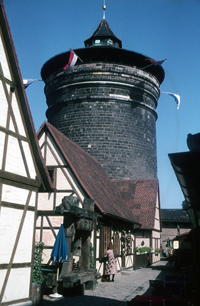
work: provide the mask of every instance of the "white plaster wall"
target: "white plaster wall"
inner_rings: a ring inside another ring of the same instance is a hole
[[[36,230],[35,241],[39,243],[40,239],[44,242],[46,248],[47,247],[53,247],[55,241],[55,237],[48,222],[46,217],[44,216],[42,217],[38,217],[37,220],[36,225],[37,229]],[[56,227],[59,229],[54,229],[55,232],[57,236],[60,226],[63,222],[63,216],[48,216],[48,218],[50,222],[52,227]],[[44,264],[48,262],[50,258],[51,250],[47,249],[44,249],[43,254],[43,262]],[[41,219],[41,218],[42,218],[43,227],[47,228],[41,231]],[[42,234],[42,238],[41,238],[41,234]]]
[[[54,194],[52,193],[38,193],[38,205],[37,209],[40,210],[46,210],[44,211],[48,210],[52,211],[53,210],[53,206]]]
[[[97,272],[101,274],[102,276],[103,274],[103,263],[101,263],[98,261],[97,260],[96,265]]]
[[[27,176],[24,164],[20,150],[18,141],[15,137],[9,136],[8,137],[8,146],[6,159],[6,163],[5,170],[12,173],[15,173],[22,176]],[[14,153],[16,154],[13,154]]]
[[[47,140],[49,147],[47,147],[47,149],[46,162],[47,166],[52,165],[64,165],[64,162],[62,158],[61,159],[61,155],[58,154],[53,143],[53,141],[50,135],[48,133],[47,138]],[[58,161],[55,161],[55,159],[54,156],[57,156],[56,157]],[[54,153],[52,154],[49,148],[50,147],[52,151]],[[53,154],[55,155],[53,156]]]
[[[100,230],[97,230],[96,232],[96,236],[99,237],[99,238],[96,239],[96,256],[98,259],[99,255],[100,243],[100,234]]]
[[[76,192],[76,196],[80,199],[81,203],[84,199],[84,195],[82,190],[81,189],[80,185],[72,172],[69,168],[65,168],[67,169],[64,169],[64,171],[68,178],[69,182],[67,182],[69,189],[72,189],[72,187],[73,186],[74,191]],[[58,189],[62,189],[62,183],[59,177],[58,178],[59,180],[58,185]],[[66,186],[65,189],[67,189]],[[72,185],[71,187],[71,183]],[[66,182],[66,179],[65,180]]]
[[[57,166],[58,164],[56,160],[55,162],[55,159],[50,150],[48,146],[46,149],[46,165],[49,166]],[[56,153],[55,151],[54,153]]]
[[[152,237],[156,238],[160,238],[160,232],[154,231],[152,231]]]
[[[11,269],[11,271],[6,288],[2,303],[10,302],[10,301],[22,299],[29,297],[30,275],[31,277],[31,268],[20,268],[16,269]],[[2,279],[1,276],[0,279]]]
[[[68,189],[72,189],[72,188],[71,184],[67,181],[65,176],[64,173],[71,179],[71,178],[67,170],[68,169],[62,169],[64,168],[60,169],[58,167],[57,172],[57,181],[56,188],[59,190]]]
[[[6,126],[7,117],[8,107],[7,101],[5,96],[3,86],[1,80],[0,83],[0,110],[1,108],[0,115],[0,125],[5,128]]]
[[[129,268],[133,267],[133,255],[129,255],[125,257],[127,258],[126,259],[125,264],[126,268]]]
[[[9,263],[11,255],[15,241],[19,227],[23,212],[23,210],[15,209],[7,207],[1,207],[0,222],[0,244],[1,248],[0,257],[0,263]],[[32,246],[33,233],[34,223],[34,219],[35,211],[27,211],[20,238],[18,248],[17,246],[16,254],[14,258],[14,262],[31,262]],[[2,201],[21,204],[23,205],[26,201],[28,194],[29,190],[24,190],[19,188],[7,185],[2,185]],[[36,195],[33,191],[30,201],[31,199],[31,206],[35,207],[35,199]]]
[[[42,240],[44,242],[45,246],[51,247],[51,249],[44,249],[42,259],[43,257],[43,263],[46,264],[50,259],[51,252],[56,238],[54,236],[51,230],[49,229],[45,229],[44,231],[43,229]],[[55,230],[56,235],[58,234],[59,230],[58,228],[57,230]]]
[[[24,149],[25,157],[26,155],[26,160],[27,162],[30,175],[31,178],[34,179],[36,178],[36,172],[35,167],[33,161],[33,159],[31,153],[30,148],[28,143],[23,141],[22,144]]]
[[[159,219],[159,208],[157,207],[156,210],[155,217],[158,221]]]
[[[83,202],[85,195],[83,192],[83,190],[82,190],[80,185],[77,180],[74,176],[72,172],[70,170],[66,170],[68,171],[68,174],[73,182],[73,188],[76,193],[76,195],[80,200],[80,202]],[[79,203],[79,206],[82,207],[82,205],[83,204]]]
[[[51,258],[51,255],[52,249],[45,249],[43,253],[43,258],[42,256],[43,260],[43,262],[41,263],[46,264],[48,263],[50,258]]]
[[[4,150],[3,152],[4,147],[5,135],[4,133],[0,132],[0,162],[1,168],[2,170],[2,164],[3,154]],[[0,104],[0,108],[1,110],[1,106]],[[1,123],[1,119],[0,117],[0,121]],[[1,111],[0,113],[1,114]],[[0,116],[1,118],[1,115]]]
[[[150,239],[148,238],[142,237],[140,238],[136,237],[136,247],[145,247],[150,246]],[[144,240],[144,244],[142,246],[141,244]]]
[[[156,255],[154,254],[156,253],[152,253],[152,263],[156,263],[156,262],[160,261],[160,254]]]
[[[96,264],[96,268],[98,272],[102,275],[103,275],[103,263],[100,263],[97,259]],[[96,241],[96,257],[99,258],[100,242],[100,238],[97,238]],[[96,232],[96,236],[99,237],[100,237],[100,230],[97,230]]]
[[[57,174],[56,181],[56,189],[59,190],[70,190],[74,189],[75,193],[76,191],[76,196],[80,198],[81,201],[83,201],[84,197],[80,187],[73,174],[69,169],[65,168],[63,169],[57,168],[56,170]],[[52,157],[52,161],[51,159],[52,165],[56,165],[56,161],[53,162],[53,155]],[[66,192],[64,196],[70,195],[70,192],[68,195]],[[67,180],[66,178],[67,176]],[[59,198],[60,200],[60,197]]]
[[[7,62],[7,60],[4,47],[2,35],[0,38],[0,59],[2,67],[4,74],[5,77],[9,79],[11,79],[11,76],[9,68]]]
[[[152,247],[154,251],[155,247],[155,239],[152,239],[152,243],[151,247]]]
[[[29,204],[30,207],[35,207],[36,205],[36,192],[32,192]]]
[[[53,204],[54,202],[54,193],[39,193],[38,196],[38,210],[52,211],[54,208]],[[57,192],[56,195],[56,206],[59,206],[62,202],[63,197],[66,196],[70,196],[71,194],[71,192]]]
[[[73,196],[77,196],[80,200],[79,206],[82,207],[81,203],[84,199],[84,195],[82,190],[75,178],[73,174],[70,170],[66,168],[62,168],[62,169],[57,168],[56,171],[56,186],[55,186],[57,190],[72,190],[72,188],[75,192],[75,195]],[[62,154],[56,150],[56,147],[51,136],[48,133],[47,138],[48,144],[52,150],[47,147],[46,154],[46,165],[49,166],[67,166],[65,161],[62,156]],[[39,196],[38,204],[39,203],[38,209],[49,210],[53,209],[53,203],[50,199],[50,196],[47,197],[40,195]],[[70,196],[72,192],[62,192],[64,193],[57,192],[56,195],[56,206],[60,205],[64,196]],[[44,132],[39,141],[40,146],[42,146],[44,142],[45,138]],[[43,147],[42,151],[43,157],[44,155],[44,149]],[[46,203],[50,201],[51,202],[50,206],[48,203]],[[54,152],[54,154],[52,154],[51,150]]]
[[[44,147],[41,147],[40,145],[41,153],[44,159],[44,151],[45,153]]]
[[[42,145],[45,141],[45,133],[43,133],[40,138],[39,143],[40,146],[42,146]]]
[[[19,204],[23,204],[23,206],[26,202],[29,191],[29,190],[24,189],[8,185],[3,184],[2,189],[2,201],[4,201]]]
[[[20,263],[31,262],[32,258],[32,243],[34,228],[34,218],[35,212],[29,211],[27,211],[27,212],[23,226],[19,241],[13,263]]]
[[[40,241],[40,231],[41,230],[37,229],[35,231],[35,241],[36,243]]]
[[[64,217],[62,216],[48,216],[48,220],[47,219],[44,215],[42,218],[43,218],[43,226],[45,227],[49,227],[50,229],[48,221],[50,222],[51,226],[54,227],[60,227],[61,223],[63,223]],[[37,220],[37,226],[39,226],[39,223],[41,219],[41,217],[38,217]]]
[[[5,207],[1,207],[0,230],[0,244],[1,248],[0,257],[0,263],[8,264],[10,260],[13,248],[17,234],[20,222],[22,217],[23,212],[24,211]],[[15,259],[15,262],[30,262],[31,260],[33,229],[34,216],[34,212],[27,212],[26,218],[20,239],[19,245],[16,251],[19,252],[19,256],[16,252]]]
[[[26,136],[26,134],[24,126],[19,108],[16,96],[16,90],[12,95],[12,105],[13,111],[15,115],[15,118],[17,118],[16,123],[17,123],[17,127],[20,135],[25,136]],[[12,121],[11,119],[9,129],[14,130],[12,131],[16,132],[14,126],[12,122]]]
[[[155,219],[154,228],[158,230],[160,229],[160,221]]]

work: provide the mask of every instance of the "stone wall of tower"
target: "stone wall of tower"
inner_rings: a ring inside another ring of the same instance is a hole
[[[110,178],[121,179],[127,178],[148,179],[157,177],[156,131],[156,123],[157,115],[155,110],[157,105],[157,101],[160,93],[158,80],[151,74],[136,68],[124,65],[117,64],[99,63],[81,64],[76,66],[70,71],[63,71],[51,76],[46,80],[45,91],[48,106],[47,115],[48,121],[100,162],[106,171]]]

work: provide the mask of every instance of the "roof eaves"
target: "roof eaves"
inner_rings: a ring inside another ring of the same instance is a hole
[[[138,226],[142,226],[140,225],[142,224],[137,221],[136,220],[123,218],[109,213],[108,213],[103,214],[111,217],[112,217],[116,219],[122,220],[122,221],[138,225]]]

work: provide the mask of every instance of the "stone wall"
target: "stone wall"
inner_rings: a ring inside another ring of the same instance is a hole
[[[100,162],[106,171],[110,178],[120,179],[124,178],[151,179],[157,177],[156,131],[156,124],[157,115],[155,111],[159,94],[159,83],[155,77],[151,74],[133,67],[123,65],[103,63],[92,63],[90,64],[81,64],[76,66],[70,71],[62,71],[50,77],[46,81],[45,92],[48,106],[47,115],[48,121]]]

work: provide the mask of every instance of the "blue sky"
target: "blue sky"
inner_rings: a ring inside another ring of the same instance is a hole
[[[186,140],[188,133],[194,134],[200,132],[199,116],[200,112],[200,18],[200,0],[106,0],[106,19],[115,35],[122,40],[122,48],[137,52],[158,60],[167,59],[163,64],[165,72],[165,79],[161,86],[161,91],[181,94],[181,102],[180,109],[176,110],[176,105],[173,98],[168,95],[161,93],[157,106],[158,119],[156,124],[157,132],[158,175],[160,186],[161,208],[182,208],[183,196],[168,157],[168,153],[188,151]],[[18,0],[3,0],[12,35],[21,71],[23,78],[41,79],[40,74],[43,64],[52,57],[71,49],[82,48],[85,40],[95,31],[103,16],[102,6],[105,0]],[[43,82],[35,82],[26,89],[36,131],[46,118],[45,113],[47,109]]]

